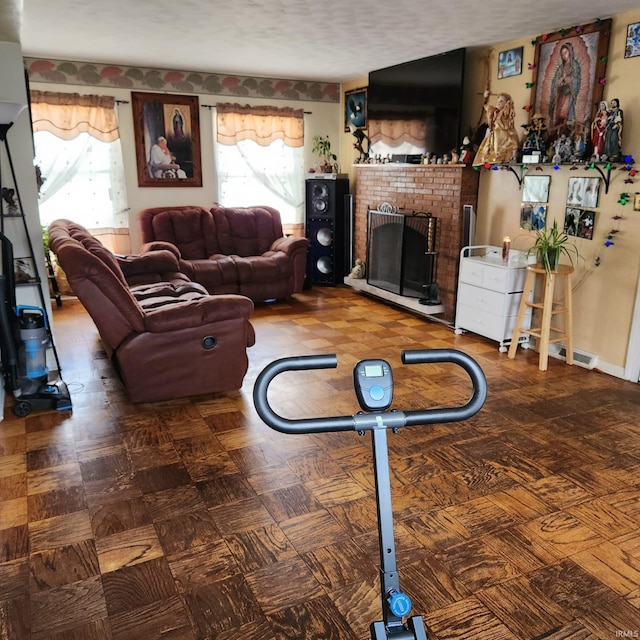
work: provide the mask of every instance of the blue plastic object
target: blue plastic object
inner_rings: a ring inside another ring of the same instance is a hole
[[[412,608],[412,604],[410,598],[404,593],[394,590],[390,590],[388,596],[387,601],[392,614],[400,618],[407,616],[410,612]]]

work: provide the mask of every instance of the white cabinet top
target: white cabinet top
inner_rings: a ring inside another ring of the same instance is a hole
[[[510,249],[507,262],[502,259],[502,248],[488,245],[465,246],[461,252],[461,259],[471,260],[478,264],[484,264],[504,268],[523,268],[530,264],[535,264],[536,260],[535,255],[526,256],[526,251]]]

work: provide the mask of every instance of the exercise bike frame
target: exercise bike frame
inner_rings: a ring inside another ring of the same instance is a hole
[[[383,621],[373,622],[370,626],[371,640],[428,640],[421,615],[415,615],[405,619],[391,611],[391,599],[395,593],[405,597],[400,590],[399,577],[396,562],[387,439],[387,428],[395,432],[404,427],[463,421],[472,417],[483,407],[487,393],[486,379],[482,370],[475,360],[463,352],[449,349],[428,350],[404,350],[401,354],[403,364],[453,363],[464,369],[470,377],[473,388],[471,398],[462,406],[446,408],[435,408],[402,412],[393,410],[384,412],[360,413],[350,416],[342,416],[300,419],[287,419],[277,414],[269,404],[267,396],[269,385],[278,374],[288,371],[337,368],[337,358],[335,354],[290,357],[277,360],[266,366],[257,378],[253,393],[254,404],[259,417],[272,429],[288,434],[305,434],[354,430],[361,434],[371,430],[374,466],[380,555],[380,587],[383,615]]]

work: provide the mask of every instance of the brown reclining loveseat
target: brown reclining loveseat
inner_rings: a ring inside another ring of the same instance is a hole
[[[270,207],[264,206],[230,208],[218,206],[208,209],[197,206],[167,206],[143,210],[138,215],[143,253],[160,249],[173,251],[179,260],[180,270],[192,280],[201,284],[212,294],[233,293],[245,295],[256,302],[272,299],[283,299],[303,290],[309,242],[305,237],[284,237],[279,211]]]
[[[139,256],[115,256],[82,226],[68,220],[56,220],[49,226],[49,243],[73,290],[94,321],[106,351],[118,371],[129,399],[133,402],[148,402],[239,389],[248,367],[247,348],[255,343],[255,334],[249,320],[254,304],[247,297],[236,295],[210,296],[204,288],[180,273],[177,258],[169,251],[159,251]]]

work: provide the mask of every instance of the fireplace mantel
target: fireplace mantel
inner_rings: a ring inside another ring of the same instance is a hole
[[[479,172],[467,165],[418,165],[389,163],[385,164],[355,164],[356,182],[354,205],[354,257],[366,261],[367,209],[376,209],[383,203],[387,202],[406,212],[424,211],[438,218],[438,243],[437,282],[440,288],[440,294],[444,307],[444,319],[451,322],[455,314],[459,262],[463,241],[463,205],[472,205],[476,210],[479,178]]]

